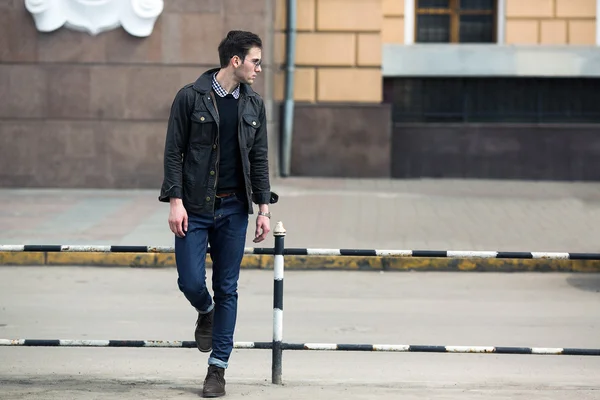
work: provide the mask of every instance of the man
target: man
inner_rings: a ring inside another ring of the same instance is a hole
[[[254,242],[262,242],[270,230],[269,204],[277,202],[277,195],[270,190],[265,106],[262,99],[250,86],[261,71],[261,38],[250,32],[231,30],[218,46],[220,67],[206,71],[192,84],[188,84],[178,91],[173,102],[167,128],[164,158],[164,177],[159,200],[170,203],[169,226],[175,237],[175,253],[178,275],[178,286],[190,303],[198,312],[195,331],[196,345],[201,352],[210,352],[208,371],[204,382],[203,395],[207,397],[219,397],[225,394],[224,372],[227,367],[232,350],[237,311],[237,284],[244,250],[249,214],[253,213],[253,203],[258,204]],[[205,258],[208,244],[213,264],[212,273],[213,301],[206,285]]]

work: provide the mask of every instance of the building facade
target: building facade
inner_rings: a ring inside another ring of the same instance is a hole
[[[291,140],[290,176],[404,178],[437,177],[520,179],[599,180],[600,66],[599,0],[298,0],[294,84],[294,122]],[[121,27],[94,35],[64,27],[51,32],[39,32],[22,0],[9,0],[0,3],[0,187],[158,188],[162,179],[162,158],[166,125],[172,100],[179,87],[194,80],[204,70],[218,65],[217,44],[229,29],[248,29],[260,34],[264,41],[264,69],[255,87],[267,102],[270,138],[270,161],[274,176],[280,173],[280,120],[283,107],[286,51],[286,0],[167,0],[150,36],[134,37]]]
[[[400,178],[436,177],[569,180],[599,180],[600,170],[596,166],[600,149],[597,125],[600,121],[600,83],[598,1],[592,0],[298,0],[297,103],[292,161],[292,175],[369,176]]]

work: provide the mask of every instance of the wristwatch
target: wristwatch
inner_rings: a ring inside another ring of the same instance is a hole
[[[271,213],[269,212],[266,213],[261,211],[258,211],[258,215],[260,216],[264,216],[270,219],[271,217]]]

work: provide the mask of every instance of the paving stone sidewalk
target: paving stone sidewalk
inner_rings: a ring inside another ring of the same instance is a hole
[[[272,187],[280,196],[280,202],[272,206],[272,227],[281,220],[287,230],[286,247],[386,249],[540,251],[600,252],[600,184],[505,181],[332,179],[287,178],[273,180]],[[168,205],[157,201],[158,190],[0,189],[0,244],[100,244],[123,245],[173,245],[173,237],[167,226]],[[247,246],[256,246],[251,241],[255,216],[250,216]],[[259,247],[271,247],[274,241],[271,237]]]

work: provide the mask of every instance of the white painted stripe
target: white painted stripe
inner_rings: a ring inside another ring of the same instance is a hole
[[[169,341],[151,340],[147,340],[145,341],[144,342],[144,346],[147,347],[182,347],[183,343],[180,341]]]
[[[392,256],[411,257],[412,255],[412,250],[375,250],[377,256]]]
[[[323,255],[340,256],[341,254],[340,249],[306,249],[308,255]]]
[[[0,339],[0,346],[14,346],[23,345],[25,342],[25,340],[23,339]]]
[[[283,335],[283,311],[279,309],[274,309],[273,312],[273,340],[276,341],[282,341]]]
[[[20,252],[24,251],[24,245],[0,245],[0,251],[13,252]]]
[[[373,347],[374,351],[393,352],[408,352],[410,347],[409,345],[393,345],[379,344],[375,344],[377,345],[373,345]]]
[[[147,246],[148,252],[155,253],[170,253],[174,252],[174,247],[172,246]]]
[[[534,259],[569,259],[569,253],[555,252],[533,252],[531,253]]]
[[[447,258],[493,258],[497,257],[498,252],[494,251],[447,251]]]
[[[532,348],[532,354],[562,354],[563,350],[563,348]]]
[[[83,346],[90,347],[105,347],[109,345],[109,340],[59,340],[60,346],[75,347],[79,347]]]
[[[337,348],[337,344],[321,343],[306,343],[305,342],[304,347],[309,350],[336,350]]]
[[[484,346],[445,346],[447,352],[456,353],[493,353],[495,349],[494,347]]]
[[[111,246],[109,245],[61,245],[61,252],[111,252]]]
[[[284,278],[284,256],[282,255],[278,255],[274,256],[274,279],[277,280],[283,280]]]
[[[255,347],[255,346],[254,342],[235,342],[234,344],[234,348],[239,349],[250,349]]]

